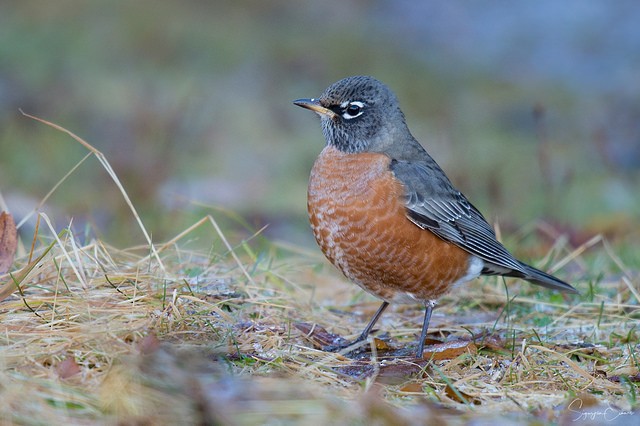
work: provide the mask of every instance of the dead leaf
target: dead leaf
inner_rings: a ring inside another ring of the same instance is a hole
[[[448,383],[445,389],[445,394],[451,399],[459,403],[467,403],[475,405],[480,405],[482,401],[470,395],[463,392],[459,389],[455,389],[451,387]]]
[[[610,381],[615,382],[619,382],[627,380],[630,382],[635,383],[639,383],[640,381],[640,373],[631,376],[617,375],[613,375],[608,378]]]
[[[469,353],[473,354],[477,353],[477,347],[472,341],[458,340],[427,346],[424,351],[423,358],[433,360],[441,360],[452,359],[464,353]]]
[[[436,338],[432,338],[434,337],[427,336],[425,339],[425,344],[426,346],[430,345],[434,345],[443,343],[443,340]]]
[[[6,212],[2,212],[0,215],[0,275],[8,271],[13,261],[17,246],[17,230],[12,216]]]
[[[424,377],[424,367],[416,363],[397,363],[393,364],[380,365],[378,374],[376,378],[376,382],[388,385],[399,385],[406,382],[410,379],[414,379],[417,377]]]
[[[399,389],[401,392],[414,393],[422,393],[423,391],[423,385],[422,383],[414,382],[409,382],[403,386]]]
[[[375,368],[373,364],[367,363],[362,363],[358,362],[348,366],[335,368],[335,371],[346,376],[348,376],[357,380],[363,380],[369,377],[375,373]]]
[[[71,355],[66,358],[56,366],[56,371],[59,377],[63,379],[66,379],[80,373],[81,370],[75,360]]]
[[[391,348],[388,343],[384,341],[377,338],[374,338],[374,343],[377,350],[382,351],[390,350]]]
[[[330,333],[324,328],[316,324],[312,324],[299,322],[293,324],[297,329],[304,333],[309,340],[313,343],[314,347],[318,348],[322,348],[342,345],[349,342],[337,334]]]

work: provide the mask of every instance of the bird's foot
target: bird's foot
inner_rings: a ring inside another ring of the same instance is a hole
[[[364,351],[367,346],[367,340],[359,338],[353,341],[349,341],[341,337],[337,337],[333,343],[329,345],[323,346],[322,349],[327,352],[333,352],[340,353],[344,355],[348,354],[361,352]]]

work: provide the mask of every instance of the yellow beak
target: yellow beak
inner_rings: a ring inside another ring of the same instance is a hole
[[[303,108],[308,109],[322,116],[326,116],[332,119],[336,117],[336,113],[329,109],[322,106],[318,100],[313,98],[311,99],[300,99],[293,101],[294,104]]]

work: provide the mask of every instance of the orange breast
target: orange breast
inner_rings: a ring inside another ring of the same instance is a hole
[[[403,199],[404,189],[402,184],[395,179],[389,168],[390,159],[386,155],[375,153],[346,154],[328,145],[317,159],[312,170],[308,190],[308,210],[311,224],[315,238],[327,258],[351,280],[367,291],[389,302],[405,302],[434,300],[449,290],[452,284],[468,273],[470,255],[455,245],[444,241],[427,230],[422,230],[407,219]]]

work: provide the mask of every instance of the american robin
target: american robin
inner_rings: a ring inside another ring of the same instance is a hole
[[[555,290],[578,293],[571,285],[555,277],[517,260],[496,238],[495,232],[482,215],[451,182],[436,162],[410,133],[395,94],[383,83],[369,76],[356,76],[343,79],[329,86],[319,98],[295,100],[293,104],[313,111],[320,116],[322,130],[327,143],[312,167],[308,190],[308,212],[314,236],[325,256],[351,280],[366,291],[383,300],[382,304],[357,340],[365,339],[389,303],[423,303],[426,309],[417,354],[421,359],[432,310],[438,298],[456,286],[484,275],[497,275],[520,278],[535,284]]]

